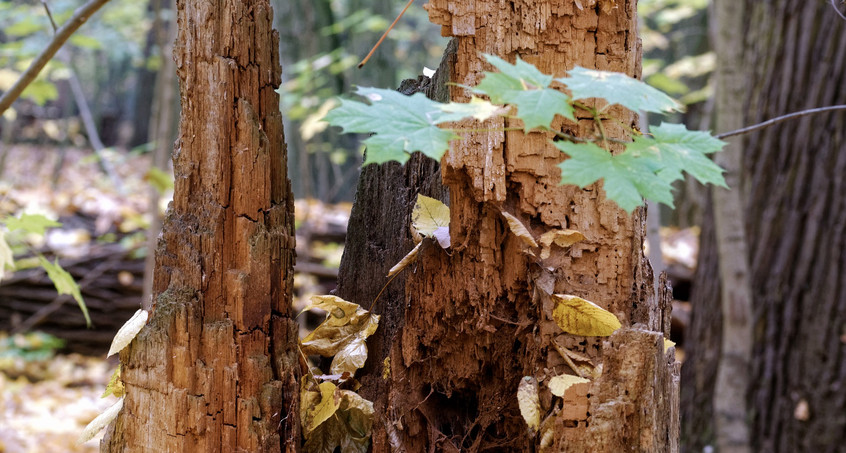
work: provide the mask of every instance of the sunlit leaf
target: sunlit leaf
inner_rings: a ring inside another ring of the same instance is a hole
[[[406,268],[410,263],[414,261],[419,253],[422,243],[423,242],[419,242],[406,256],[389,270],[388,277],[391,277]]]
[[[118,366],[113,373],[110,379],[104,392],[101,396],[101,398],[105,398],[106,396],[113,395],[116,397],[121,398],[125,395],[125,387],[121,378],[121,366],[119,363]]]
[[[554,294],[552,297],[555,303],[553,310],[553,318],[557,325],[565,332],[582,336],[608,336],[621,327],[621,323],[615,315],[593,303],[584,299],[570,295]]]
[[[88,311],[81,294],[80,288],[69,273],[60,266],[57,258],[53,264],[39,254],[39,263],[44,268],[57,291],[61,295],[67,294],[73,296],[84,315],[88,327],[92,326]]]
[[[149,314],[145,309],[139,309],[118,331],[112,341],[107,357],[119,352],[124,348],[129,345],[132,341],[146,324]]]
[[[308,425],[305,426],[307,432],[311,432],[317,427],[331,417],[340,406],[340,395],[337,394],[337,386],[330,382],[321,382],[319,386],[321,397],[320,401],[314,408],[310,417]]]
[[[12,231],[20,229],[29,233],[33,233],[44,236],[45,232],[45,229],[49,227],[58,227],[62,225],[62,223],[54,221],[40,214],[28,214],[24,213],[19,218],[10,216],[5,219],[6,225],[10,232]]]
[[[676,343],[664,337],[663,342],[664,352],[666,353],[671,347],[675,347]]]
[[[546,259],[550,256],[553,243],[561,248],[565,248],[585,239],[585,237],[581,232],[570,229],[557,229],[546,232],[540,236],[539,241],[542,248],[540,255],[541,259]]]
[[[589,380],[578,376],[568,375],[560,375],[554,377],[549,381],[548,386],[555,396],[562,397],[568,388],[576,384],[592,382]]]
[[[86,49],[90,49],[94,50],[99,49],[103,47],[101,41],[96,38],[76,33],[75,33],[69,38],[69,42],[75,46]]]
[[[115,419],[118,415],[123,406],[124,401],[123,397],[107,409],[88,424],[80,435],[77,441],[78,445],[84,443],[92,439],[100,431]]]
[[[501,211],[502,216],[506,219],[511,231],[527,245],[533,247],[537,247],[538,245],[531,234],[522,223],[521,221],[511,214],[504,211]]]
[[[448,207],[438,200],[418,194],[417,200],[412,212],[412,226],[418,233],[424,236],[436,238],[444,249],[449,247],[449,230],[450,212]]]
[[[472,118],[479,121],[483,121],[506,111],[502,106],[495,105],[490,102],[472,95],[470,102],[464,103],[451,102],[446,104],[441,104],[440,109],[445,113],[438,120],[442,122],[449,121],[459,121],[466,118]]]
[[[665,94],[641,81],[620,73],[588,69],[578,66],[568,72],[569,77],[556,79],[558,81],[566,85],[571,92],[574,99],[597,98],[605,99],[609,104],[619,104],[634,112],[643,111],[662,113],[663,112],[681,111],[683,106]]]
[[[518,388],[517,395],[518,403],[521,414],[528,426],[531,432],[537,432],[540,425],[541,419],[539,395],[539,388],[537,380],[531,376],[524,376],[520,381]]]
[[[562,184],[573,184],[583,188],[603,178],[603,188],[608,199],[613,201],[629,213],[642,204],[642,196],[673,207],[672,185],[664,179],[655,174],[655,164],[653,160],[647,159],[628,151],[616,156],[592,143],[575,143],[567,141],[558,141],[553,144],[570,157],[560,164],[562,179]]]
[[[13,269],[15,268],[13,253],[11,249],[5,239],[5,232],[0,231],[0,281],[5,277],[6,267]]]

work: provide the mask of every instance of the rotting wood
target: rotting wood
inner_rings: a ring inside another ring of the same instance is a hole
[[[101,451],[164,452],[297,451],[299,447],[297,328],[290,312],[294,254],[293,200],[286,174],[286,156],[277,88],[282,77],[278,57],[278,34],[272,30],[272,10],[267,0],[205,2],[184,0],[177,2],[178,39],[174,50],[182,105],[180,135],[174,150],[175,197],[167,213],[156,256],[153,290],[155,305],[150,321],[128,348],[121,352],[122,374],[127,393],[122,412],[108,429]]]
[[[642,253],[643,212],[628,216],[607,200],[596,186],[585,190],[557,185],[562,154],[548,144],[546,135],[496,131],[512,125],[499,120],[463,126],[494,131],[466,133],[441,160],[442,181],[449,189],[452,249],[448,253],[437,247],[422,248],[418,261],[405,270],[405,288],[384,301],[383,326],[389,327],[373,336],[376,343],[362,377],[364,395],[375,394],[385,407],[374,428],[373,451],[536,451],[540,439],[530,436],[517,408],[516,389],[521,376],[532,375],[543,381],[569,368],[551,341],[609,367],[589,388],[571,399],[555,421],[556,431],[548,451],[676,451],[678,430],[678,368],[671,355],[665,355],[660,337],[669,335],[669,291],[661,290],[659,300],[654,296],[651,271]],[[442,26],[442,34],[456,37],[456,55],[450,67],[450,100],[469,100],[461,85],[476,85],[487,67],[479,53],[494,54],[513,61],[515,55],[558,77],[575,65],[638,75],[640,71],[634,2],[601,2],[596,7],[579,9],[573,1],[432,1],[426,5],[432,21]],[[563,335],[551,319],[549,298],[542,291],[581,295],[616,314],[625,327],[608,340]],[[516,216],[536,237],[550,229],[571,228],[583,232],[588,239],[567,249],[557,249],[541,268],[523,254],[520,240],[512,236],[500,213],[504,210]],[[370,206],[351,218],[350,230],[391,223],[380,212],[380,206],[392,205],[372,186],[360,186],[356,203]],[[375,242],[349,236],[347,249],[378,255],[394,253]],[[553,126],[573,135],[587,136],[594,126],[587,117],[576,123],[559,122]],[[358,304],[367,301],[356,299],[373,280],[361,281],[343,290]],[[634,126],[635,115],[614,107],[611,114]],[[381,373],[387,343],[390,347],[390,374],[384,380]],[[553,399],[542,382],[541,404],[549,411]],[[622,137],[622,127],[610,123],[605,126],[612,136]],[[643,361],[627,360],[631,353]]]

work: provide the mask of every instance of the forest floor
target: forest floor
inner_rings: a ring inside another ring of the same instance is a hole
[[[17,145],[0,151],[0,218],[25,212],[62,220],[67,224],[41,237],[30,235],[11,245],[17,254],[23,248],[48,249],[57,256],[83,255],[96,243],[104,241],[124,241],[134,248],[144,243],[144,229],[150,220],[149,157],[139,153],[107,153],[113,175],[106,177],[90,153],[72,147],[63,154],[56,148]],[[53,352],[58,348],[49,337],[37,334],[10,334],[0,331],[0,453],[97,452],[102,433],[84,444],[77,445],[78,435],[92,419],[116,401],[115,397],[100,398],[118,361],[114,357],[105,361],[105,352],[98,357]],[[351,203],[325,204],[315,200],[296,200],[297,254],[294,311],[299,312],[313,294],[326,294],[333,288],[343,248],[343,241]],[[676,231],[662,230],[662,248],[667,265],[691,276],[696,259],[696,231]],[[319,315],[302,316],[310,322],[319,322]],[[164,209],[169,195],[165,193],[159,208]]]

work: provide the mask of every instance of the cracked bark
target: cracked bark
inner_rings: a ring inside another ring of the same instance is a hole
[[[560,154],[543,135],[506,132],[474,132],[455,142],[442,160],[439,177],[449,192],[452,248],[449,255],[437,247],[423,247],[419,258],[389,288],[376,311],[385,316],[371,344],[371,355],[361,377],[364,396],[374,399],[377,412],[372,451],[538,451],[540,440],[530,436],[517,407],[516,389],[524,374],[544,379],[565,372],[565,361],[551,344],[553,340],[603,365],[603,376],[561,402],[544,390],[542,399],[556,429],[548,451],[604,452],[676,450],[678,368],[671,355],[665,355],[660,338],[669,331],[669,295],[664,284],[658,298],[654,297],[651,271],[642,253],[643,212],[628,216],[607,200],[597,186],[584,190],[558,185]],[[444,68],[453,84],[476,85],[487,67],[479,53],[491,53],[513,61],[516,55],[559,77],[575,65],[639,75],[640,54],[633,1],[603,2],[579,10],[572,1],[432,1],[426,6],[432,21],[442,26],[442,35],[454,36],[455,54]],[[409,169],[366,169],[356,199],[337,294],[366,307],[381,285],[373,283],[412,247],[407,220],[417,190],[447,198],[435,188],[420,187],[429,179],[415,163]],[[540,287],[584,297],[614,312],[625,326],[608,340],[562,334],[550,319],[548,301],[536,295]],[[501,209],[518,217],[536,237],[552,228],[575,228],[589,239],[568,249],[556,249],[542,267],[532,263],[501,217]],[[577,123],[557,122],[554,127],[583,137],[592,131],[592,122],[585,117]],[[616,107],[612,113],[628,124],[635,125],[635,115]],[[449,87],[451,100],[468,100],[468,94],[458,86]],[[605,125],[611,136],[622,137],[622,127],[613,123]],[[496,130],[516,125],[492,121],[481,127]],[[389,357],[390,375],[382,377],[384,359]],[[392,177],[404,184],[400,190],[388,184]],[[462,125],[478,130],[478,123]]]
[[[286,154],[277,92],[281,73],[278,57],[278,35],[272,28],[272,11],[267,0],[205,2],[186,0],[177,2],[178,37],[174,52],[183,112],[174,153],[175,190],[158,245],[153,287],[154,311],[147,326],[120,356],[127,393],[123,411],[108,429],[101,451],[163,452],[298,451],[299,440],[297,397],[298,361],[296,354],[297,329],[290,313],[294,253],[293,200],[286,174]]]

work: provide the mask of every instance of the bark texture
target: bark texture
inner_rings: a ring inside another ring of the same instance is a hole
[[[671,355],[664,354],[661,338],[669,333],[669,295],[664,283],[659,301],[654,295],[651,271],[641,251],[644,232],[642,211],[630,217],[606,199],[597,186],[586,190],[558,185],[561,153],[549,144],[545,135],[504,132],[467,132],[441,161],[442,181],[449,190],[452,247],[447,251],[426,242],[417,261],[404,271],[404,289],[395,281],[375,311],[384,316],[362,378],[365,395],[376,399],[377,414],[372,451],[537,451],[676,451],[678,369]],[[488,67],[479,53],[495,54],[513,61],[516,55],[559,77],[576,65],[637,75],[640,71],[634,2],[590,2],[590,7],[578,8],[573,1],[434,1],[426,6],[432,21],[442,26],[442,35],[455,37],[456,54],[448,69],[451,83],[474,86]],[[396,176],[407,185],[396,195],[385,196],[387,179],[365,179],[358,190],[338,295],[368,305],[387,270],[411,248],[407,220],[421,179],[413,167]],[[562,333],[551,319],[550,292],[579,295],[608,309],[622,320],[624,327],[608,339],[579,337]],[[574,228],[583,232],[588,239],[567,249],[555,249],[543,263],[524,254],[522,242],[509,231],[501,211],[516,215],[536,237],[553,228]],[[545,441],[529,433],[517,407],[516,388],[524,375],[541,380],[541,402],[555,429]],[[545,389],[548,378],[570,372],[561,352],[565,348],[582,355],[603,372],[591,385],[574,386],[561,402]],[[554,126],[574,135],[591,135],[593,126],[587,117],[576,123],[559,123]],[[399,238],[379,241],[371,231],[365,247],[352,231],[384,228],[382,237]],[[627,124],[636,124],[635,115],[616,107],[612,113]],[[468,93],[460,86],[450,86],[451,100],[469,100]],[[622,137],[622,127],[609,121],[605,126],[612,136]],[[517,125],[491,121],[481,127],[496,130]],[[382,373],[385,357],[390,357],[388,376]],[[389,248],[397,243],[405,246],[399,251]],[[459,125],[478,130],[477,123]]]
[[[286,155],[276,89],[280,81],[277,34],[271,28],[272,12],[267,0],[206,2],[186,0],[178,1],[178,38],[174,53],[178,72],[183,116],[174,153],[175,190],[157,250],[153,291],[155,303],[151,320],[121,357],[127,393],[124,408],[102,443],[102,451],[162,452],[297,451],[299,443],[297,395],[298,366],[296,353],[297,327],[291,316],[291,294],[294,254],[293,202],[286,174]]]
[[[747,136],[743,142],[742,192],[753,295],[754,326],[750,382],[754,383],[747,394],[753,450],[763,452],[844,452],[843,435],[846,430],[846,390],[846,338],[843,331],[846,324],[846,254],[846,192],[842,176],[846,173],[846,114],[828,113],[785,123]],[[806,108],[846,103],[846,22],[839,18],[828,2],[746,1],[741,42],[744,64],[740,69],[746,87],[743,112],[747,125]],[[697,339],[686,362],[685,376],[700,383],[715,365],[713,352],[707,350],[717,324],[693,320],[691,336]],[[714,273],[697,272],[696,301],[719,297]],[[697,396],[684,398],[686,419],[693,420],[698,404],[710,398],[708,386],[696,386]],[[711,318],[708,308],[694,305],[695,318]],[[715,243],[705,234],[701,249],[707,257]],[[697,449],[705,442],[691,444]]]

